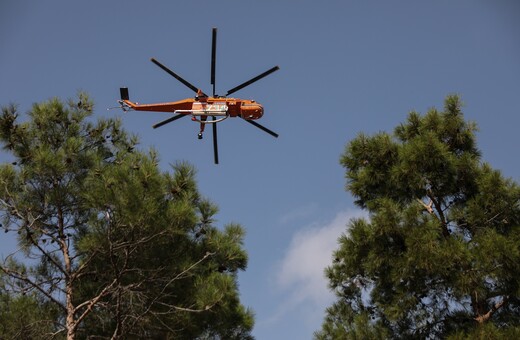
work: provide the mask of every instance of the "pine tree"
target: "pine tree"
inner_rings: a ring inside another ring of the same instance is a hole
[[[159,170],[156,151],[143,152],[136,150],[137,138],[126,134],[118,120],[92,120],[93,104],[86,94],[80,94],[77,101],[70,101],[66,104],[56,99],[34,105],[28,115],[28,121],[19,123],[16,106],[3,107],[0,119],[0,141],[14,159],[13,163],[0,165],[0,215],[4,232],[18,235],[19,251],[6,257],[0,264],[0,271],[5,279],[3,295],[11,301],[30,303],[37,311],[48,307],[56,313],[38,321],[39,329],[47,329],[44,338],[108,337],[117,338],[249,338],[253,323],[252,313],[239,303],[236,272],[246,269],[247,255],[242,246],[244,232],[240,225],[231,224],[220,230],[213,224],[217,206],[198,193],[193,166],[183,163],[177,164],[169,173]],[[0,330],[13,328],[7,319],[1,319]]]
[[[476,124],[464,120],[458,96],[447,96],[443,112],[431,108],[424,116],[414,112],[410,113],[406,122],[398,126],[392,135],[383,132],[370,136],[360,134],[348,144],[340,162],[346,168],[347,188],[356,199],[356,204],[369,211],[369,219],[355,219],[350,222],[347,231],[339,240],[339,248],[334,253],[333,263],[326,271],[330,287],[337,294],[337,301],[327,309],[322,329],[314,334],[317,339],[408,338],[519,338],[520,332],[520,187],[483,161],[476,145]]]
[[[58,316],[56,308],[39,300],[36,294],[14,295],[9,292],[7,288],[8,284],[8,279],[0,271],[0,339],[44,339],[46,334],[51,334],[54,326],[53,322]]]

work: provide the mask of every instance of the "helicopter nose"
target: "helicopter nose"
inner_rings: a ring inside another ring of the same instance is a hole
[[[246,119],[258,119],[262,117],[264,111],[262,105],[256,103],[254,104],[250,104],[242,106],[242,117]]]
[[[263,107],[260,105],[258,105],[257,109],[255,111],[257,119],[262,117],[264,112]]]

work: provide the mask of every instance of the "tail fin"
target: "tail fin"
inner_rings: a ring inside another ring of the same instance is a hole
[[[121,100],[129,100],[129,93],[128,88],[124,87],[122,87],[121,89],[120,87],[120,92]]]
[[[129,95],[128,88],[124,87],[123,87],[121,88],[120,89],[120,95],[121,99],[117,101],[120,105],[119,108],[120,108],[125,112],[129,111],[134,110],[134,108],[135,104],[129,101]]]

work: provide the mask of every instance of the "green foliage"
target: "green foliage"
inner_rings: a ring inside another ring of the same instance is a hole
[[[169,172],[160,172],[156,151],[142,152],[136,150],[137,137],[127,135],[118,120],[90,120],[94,106],[86,94],[80,94],[77,100],[65,104],[57,99],[34,105],[26,122],[19,123],[15,106],[3,108],[0,118],[0,141],[16,160],[12,164],[0,165],[0,215],[5,232],[17,234],[21,252],[7,258],[0,265],[0,272],[10,279],[1,294],[11,306],[30,306],[34,313],[24,318],[58,336],[87,338],[91,336],[123,338],[250,338],[254,314],[240,304],[236,274],[247,267],[247,255],[243,247],[244,230],[239,225],[231,224],[220,230],[213,224],[218,207],[198,192],[194,167],[180,162]],[[15,317],[21,313],[10,307],[0,338],[13,334],[11,329],[19,330],[24,328],[15,323]]]
[[[52,306],[39,300],[35,294],[10,294],[7,289],[7,278],[0,272],[0,338],[5,339],[13,339],[17,338],[24,339],[47,339],[51,337],[53,332],[53,322],[58,316],[56,309]]]
[[[379,133],[373,136],[360,135],[349,143],[340,162],[346,168],[347,188],[356,198],[356,203],[370,212],[370,220],[352,220],[345,235],[339,239],[339,249],[334,252],[334,263],[326,271],[330,284],[339,299],[328,309],[321,331],[315,333],[316,338],[445,338],[498,338],[506,334],[517,334],[520,324],[520,187],[480,160],[474,134],[475,124],[464,121],[459,97],[447,96],[443,113],[433,109],[423,116],[413,112],[409,114],[407,122],[398,126],[393,134]]]

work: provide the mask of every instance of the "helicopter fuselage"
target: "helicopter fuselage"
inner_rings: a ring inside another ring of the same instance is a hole
[[[202,101],[195,98],[189,98],[173,102],[158,103],[150,104],[140,104],[124,99],[120,100],[120,104],[125,106],[129,109],[139,111],[167,112],[171,113],[191,115],[195,117],[214,116],[240,117],[247,120],[255,120],[261,118],[264,112],[263,106],[254,100],[249,100],[236,98],[220,97],[205,97]]]

